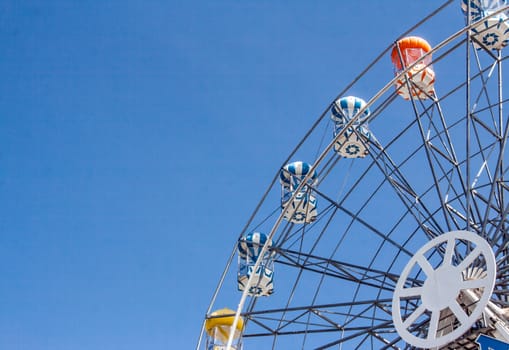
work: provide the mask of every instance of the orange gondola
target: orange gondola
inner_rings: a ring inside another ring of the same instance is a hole
[[[411,69],[407,71],[407,74],[396,81],[395,85],[397,93],[406,100],[413,99],[426,99],[434,95],[434,91],[435,73],[431,66],[432,59],[431,54],[423,57],[432,50],[431,45],[425,40],[419,37],[411,36],[398,40],[391,51],[391,60],[395,68],[396,74],[413,65]]]

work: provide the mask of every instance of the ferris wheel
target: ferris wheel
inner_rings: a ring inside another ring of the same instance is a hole
[[[479,349],[479,337],[486,336],[502,343],[509,343],[509,183],[506,178],[509,167],[509,155],[505,153],[509,130],[508,109],[509,95],[503,90],[504,66],[509,49],[504,49],[509,40],[509,8],[504,1],[460,0],[446,2],[419,24],[419,32],[438,24],[447,6],[456,6],[460,17],[463,10],[466,25],[436,44],[409,32],[395,41],[329,105],[281,167],[237,240],[207,312],[197,349],[443,349]],[[372,95],[365,96],[352,95],[363,83],[380,81],[380,72],[389,70],[388,78]],[[228,300],[230,309],[222,309]]]

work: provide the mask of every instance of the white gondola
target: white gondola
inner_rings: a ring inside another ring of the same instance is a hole
[[[494,14],[507,4],[505,0],[462,0],[461,6],[464,15],[468,22],[468,11],[470,14],[470,19],[471,23],[480,22],[472,28],[473,36],[482,46],[475,42],[474,45],[479,50],[483,46],[489,49],[500,49],[506,46],[509,42],[509,18],[506,11]]]
[[[311,193],[313,187],[316,183],[317,179],[317,174],[315,170],[311,173],[312,165],[301,161],[297,161],[286,165],[280,172],[280,181],[282,188],[281,206],[285,213],[284,217],[287,221],[299,224],[308,223],[315,221],[318,214],[317,207],[317,200]],[[306,177],[306,182],[298,192],[297,190]]]
[[[370,114],[370,110],[366,106],[366,102],[358,97],[348,96],[339,99],[334,102],[331,109],[332,113],[331,118],[334,122],[334,137],[337,137],[341,132],[342,134],[334,145],[335,151],[345,158],[354,158],[365,157],[368,153],[368,143],[371,139],[371,133],[368,128],[367,119]],[[345,130],[346,124],[351,121],[353,117],[357,115],[363,109],[362,114],[353,125]]]
[[[238,273],[237,278],[239,291],[248,290],[248,294],[252,296],[266,296],[270,295],[274,292],[273,281],[274,270],[273,267],[273,256],[270,250],[272,243],[265,234],[257,232],[252,232],[241,238],[237,245],[238,257]],[[269,247],[261,258],[260,253],[265,243]],[[259,266],[254,270],[257,259],[261,259]],[[251,284],[248,286],[248,280],[253,276]]]

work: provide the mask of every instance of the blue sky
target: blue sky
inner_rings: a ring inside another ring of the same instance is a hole
[[[0,230],[0,349],[192,349],[196,344],[203,316],[234,242],[258,200],[291,149],[341,89],[398,36],[443,1],[267,1],[4,1],[0,5]],[[425,34],[432,43],[462,25],[459,3],[449,11],[457,17]],[[383,76],[370,87],[382,87],[388,80]],[[392,75],[390,61],[387,57],[387,77]]]

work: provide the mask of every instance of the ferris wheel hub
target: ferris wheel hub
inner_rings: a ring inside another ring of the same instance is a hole
[[[453,231],[441,235],[428,242],[417,251],[404,268],[399,278],[393,295],[392,314],[394,325],[398,333],[407,343],[420,348],[431,348],[440,347],[456,340],[469,330],[472,325],[478,321],[488,304],[494,287],[496,275],[496,265],[494,253],[489,243],[477,234],[467,231]],[[461,302],[462,297],[471,295],[470,301],[466,303]],[[422,275],[426,277],[422,284],[418,281]],[[417,326],[425,323],[424,329]],[[419,328],[426,331],[414,331]]]
[[[432,273],[425,281],[423,292],[421,296],[423,305],[430,311],[439,311],[445,309],[450,304],[451,300],[455,300],[458,296],[461,289],[461,285],[463,281],[461,271],[458,272],[457,269],[452,268],[450,265],[446,265],[439,268]]]

